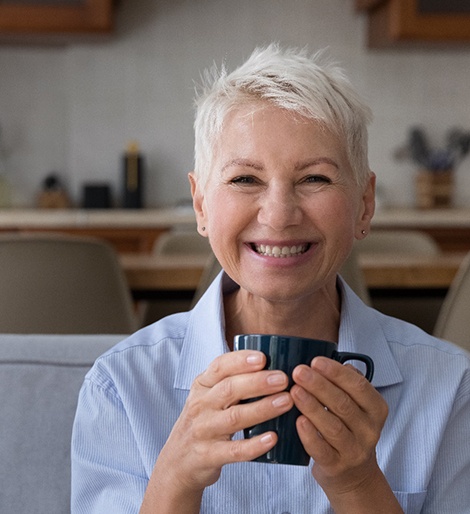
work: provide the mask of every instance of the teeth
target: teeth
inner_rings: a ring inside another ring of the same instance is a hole
[[[308,248],[308,244],[301,245],[287,246],[279,247],[281,246],[277,246],[265,245],[262,244],[258,245],[254,245],[255,250],[262,255],[279,258],[285,258],[295,256],[304,253]]]

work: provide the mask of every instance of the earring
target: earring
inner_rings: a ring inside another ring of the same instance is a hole
[[[362,235],[365,235],[366,233],[365,229],[364,231],[363,229],[361,232]]]

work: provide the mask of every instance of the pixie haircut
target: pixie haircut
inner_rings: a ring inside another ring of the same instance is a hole
[[[222,130],[225,118],[233,109],[250,103],[267,102],[286,110],[316,121],[334,134],[345,146],[348,158],[357,183],[363,187],[369,176],[367,132],[367,126],[371,119],[371,111],[361,100],[344,74],[341,68],[325,59],[323,50],[310,56],[305,49],[283,49],[277,44],[273,43],[264,48],[256,48],[248,60],[229,74],[224,64],[220,69],[215,66],[205,72],[195,101],[196,113],[194,125],[195,137],[195,173],[201,186],[205,187],[212,165],[215,145]]]

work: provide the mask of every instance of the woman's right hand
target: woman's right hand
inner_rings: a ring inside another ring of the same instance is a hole
[[[277,442],[276,433],[269,432],[250,439],[232,440],[233,434],[243,429],[283,414],[293,407],[293,399],[285,390],[288,384],[288,377],[282,371],[264,370],[265,356],[260,352],[248,350],[226,353],[216,358],[205,371],[195,379],[183,410],[158,458],[144,499],[143,508],[147,505],[150,510],[141,510],[141,514],[153,511],[158,505],[158,512],[172,512],[162,508],[162,503],[172,498],[172,508],[185,508],[184,512],[197,512],[204,489],[217,481],[225,464],[251,460],[269,451]],[[244,403],[239,401],[261,396],[265,397],[254,402]]]

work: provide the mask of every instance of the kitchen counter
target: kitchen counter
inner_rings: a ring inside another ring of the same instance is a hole
[[[389,208],[377,210],[373,219],[372,226],[378,228],[417,228],[437,227],[446,228],[455,228],[457,227],[470,228],[470,208],[450,209],[435,209],[423,210],[408,208]]]
[[[108,240],[121,252],[130,252],[147,253],[151,252],[155,241],[163,232],[175,227],[195,227],[195,215],[190,207],[132,210],[114,209],[93,210],[71,209],[58,210],[52,209],[0,209],[0,231],[55,231],[81,235],[91,235]],[[392,209],[381,209],[376,212],[372,224],[372,229],[412,229],[421,230],[430,234],[445,252],[463,252],[470,251],[470,208],[421,210],[408,208],[396,208]]]
[[[51,228],[72,226],[129,227],[163,227],[195,223],[195,214],[189,206],[179,208],[145,209],[136,210],[116,209],[89,210],[81,209],[0,209],[0,229],[31,227]],[[380,228],[400,227],[404,228],[417,227],[437,227],[452,228],[459,227],[470,228],[470,208],[421,210],[409,208],[389,208],[377,210],[373,219],[373,227]]]
[[[372,223],[372,229],[405,230],[420,230],[430,235],[438,244],[443,251],[448,252],[466,252],[470,251],[470,208],[450,209],[424,209],[396,208],[379,210],[374,217]]]
[[[167,208],[165,209],[105,209],[99,210],[77,209],[0,209],[0,230],[13,229],[11,230],[35,228],[50,229],[74,227],[125,228],[166,228],[179,225],[195,224],[195,216],[192,208]]]
[[[155,242],[161,234],[175,227],[195,227],[195,216],[191,208],[169,208],[167,209],[152,209],[130,210],[113,209],[93,210],[71,209],[8,209],[0,210],[0,232],[56,232],[79,236],[90,236],[99,238],[107,241],[120,253],[152,253]]]

